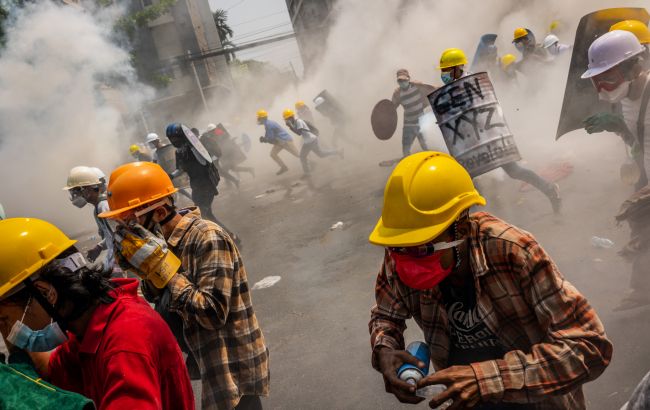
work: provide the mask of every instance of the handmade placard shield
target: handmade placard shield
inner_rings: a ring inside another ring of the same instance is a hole
[[[487,72],[480,72],[460,79],[446,85],[429,94],[428,98],[450,154],[474,177],[500,167],[508,163],[520,160],[520,155],[513,136],[506,122]]]

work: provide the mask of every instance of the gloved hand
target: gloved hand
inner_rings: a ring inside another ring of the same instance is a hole
[[[602,132],[605,131],[622,133],[627,132],[627,127],[622,117],[616,114],[608,112],[600,112],[589,117],[583,121],[586,130],[589,134]]]
[[[150,281],[155,287],[160,289],[164,288],[177,272],[181,264],[180,260],[169,250],[165,241],[143,227],[137,224],[126,226],[122,225],[117,228],[115,235],[116,250],[136,271],[136,272],[143,280]]]
[[[268,139],[266,137],[262,136],[261,136],[259,140],[260,140],[261,143],[270,143]]]

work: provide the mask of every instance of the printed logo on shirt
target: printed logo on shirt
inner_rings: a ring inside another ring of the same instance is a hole
[[[455,302],[448,307],[448,316],[450,327],[450,334],[452,342],[456,347],[464,350],[469,349],[476,349],[497,347],[501,345],[493,333],[489,330],[485,324],[484,319],[476,305],[470,309],[465,308],[463,302]]]

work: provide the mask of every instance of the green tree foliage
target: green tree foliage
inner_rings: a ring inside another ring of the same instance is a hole
[[[232,29],[229,25],[227,20],[228,18],[227,11],[223,9],[218,9],[213,12],[213,19],[220,39],[221,45],[225,49],[234,48],[235,46],[230,39],[231,39],[234,33]],[[231,51],[226,53],[226,59],[229,64],[236,60],[235,52]]]

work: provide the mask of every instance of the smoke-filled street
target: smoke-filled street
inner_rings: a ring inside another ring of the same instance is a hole
[[[492,0],[481,2],[406,0],[264,0],[60,0],[6,1],[0,5],[0,410],[122,410],[400,409],[483,410],[650,410],[650,8],[641,0],[622,5],[610,0]]]

